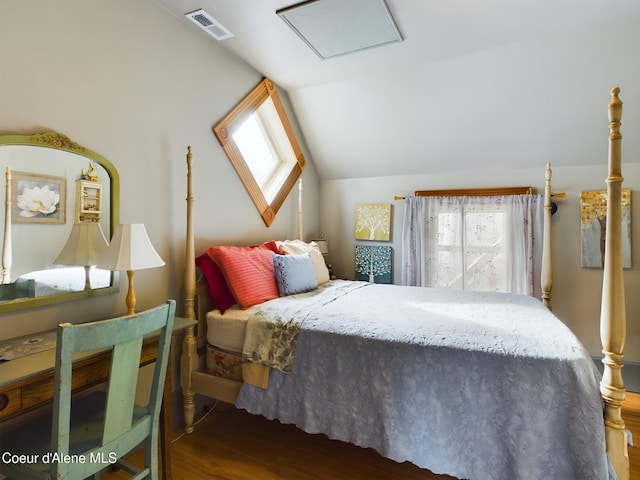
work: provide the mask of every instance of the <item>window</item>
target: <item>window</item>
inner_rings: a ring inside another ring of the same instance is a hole
[[[469,195],[441,192],[433,196],[417,191],[418,196],[405,199],[405,217],[403,229],[403,284],[414,285],[517,293],[530,295],[534,293],[534,268],[535,238],[540,238],[543,202],[540,196],[529,194],[530,188],[522,194],[512,194],[480,196],[478,191]]]
[[[265,78],[257,87],[221,121],[213,129],[217,137],[267,226],[272,224],[279,209],[304,169],[306,162],[294,134],[279,97],[276,84]]]
[[[507,291],[506,234],[509,225],[505,213],[492,208],[492,204],[471,203],[465,205],[459,204],[454,207],[456,211],[438,213],[438,223],[435,243],[438,257],[437,264],[436,286],[457,288],[461,289]]]

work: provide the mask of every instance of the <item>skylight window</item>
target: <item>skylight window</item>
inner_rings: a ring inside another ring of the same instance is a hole
[[[296,162],[295,155],[271,98],[269,98],[246,120],[239,126],[232,136],[255,180],[262,191],[268,203],[272,202],[285,181],[292,167]]]
[[[387,5],[384,0],[311,0],[277,10],[276,14],[323,60],[372,48],[391,44],[402,41],[402,37]]]
[[[271,225],[280,207],[301,173],[305,166],[305,161],[278,95],[276,85],[266,78],[213,129],[215,133],[267,226]]]
[[[256,113],[254,114],[242,124],[232,136],[237,145],[257,183],[263,189],[270,177],[277,168],[279,162],[276,154],[271,147],[269,140],[258,121]]]

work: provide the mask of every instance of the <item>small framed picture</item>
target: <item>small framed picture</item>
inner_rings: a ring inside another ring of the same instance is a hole
[[[24,223],[35,224],[39,223],[46,224],[64,224],[66,220],[66,178],[41,174],[12,171],[12,196],[13,210],[12,221],[17,224]]]

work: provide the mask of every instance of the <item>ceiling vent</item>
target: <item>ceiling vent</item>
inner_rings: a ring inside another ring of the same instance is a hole
[[[219,41],[224,40],[233,36],[233,34],[225,27],[207,13],[202,9],[201,9],[185,14],[185,16],[210,35]]]

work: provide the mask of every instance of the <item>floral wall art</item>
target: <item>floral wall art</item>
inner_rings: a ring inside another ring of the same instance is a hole
[[[391,204],[359,204],[356,206],[355,225],[355,239],[360,240],[369,240],[390,241],[391,217]]]
[[[13,223],[33,223],[64,224],[66,220],[66,179],[62,177],[12,171],[12,201],[14,208],[12,217]]]
[[[607,193],[604,189],[597,191],[583,191],[580,196],[581,214],[581,267],[601,268],[604,266],[604,256],[606,233]],[[623,268],[631,268],[631,189],[622,189],[622,244]]]

